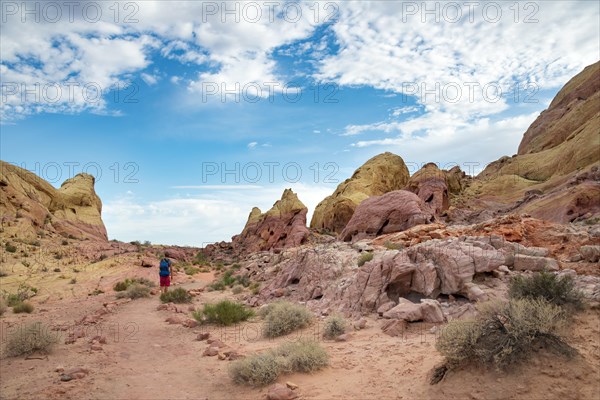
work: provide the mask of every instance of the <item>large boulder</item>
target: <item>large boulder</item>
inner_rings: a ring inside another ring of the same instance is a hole
[[[345,241],[358,240],[369,237],[374,237],[383,234],[402,231],[417,225],[433,222],[435,218],[433,214],[419,197],[413,193],[402,190],[387,193],[381,196],[374,196],[362,202],[356,209],[352,217],[342,232],[340,238]]]
[[[268,212],[262,213],[256,206],[251,212],[247,222],[242,232],[232,238],[234,248],[240,252],[247,253],[269,250],[279,250],[299,246],[307,240],[309,233],[306,223],[307,208],[298,198],[296,194],[290,189],[285,189],[282,196]]]
[[[409,177],[409,170],[400,156],[387,152],[372,158],[354,172],[353,176],[341,183],[332,194],[319,203],[315,210],[310,224],[311,228],[330,231],[336,233],[340,233],[351,218],[357,206],[362,202],[372,196],[378,196],[393,191],[403,189],[407,184]]]
[[[53,231],[68,236],[107,241],[107,231],[101,218],[102,204],[94,189],[95,179],[91,174],[80,174],[67,180],[57,189],[41,178],[31,172],[0,160],[0,213],[4,227],[17,237],[24,237],[35,238],[39,230]]]

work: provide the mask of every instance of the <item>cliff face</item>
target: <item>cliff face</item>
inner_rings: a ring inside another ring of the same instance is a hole
[[[354,172],[353,176],[341,183],[332,194],[318,204],[313,215],[310,226],[314,229],[324,229],[331,232],[340,233],[351,218],[357,206],[366,199],[372,196],[378,196],[396,190],[403,189],[409,180],[409,172],[402,158],[394,154],[387,152],[372,158]]]
[[[94,177],[87,174],[80,174],[64,182],[58,190],[41,178],[28,171],[0,160],[0,216],[3,228],[19,237],[34,239],[40,230],[54,232],[67,236],[71,235],[77,238],[87,238],[107,241],[107,232],[101,217],[102,204],[94,189]]]
[[[494,204],[503,205],[498,212],[515,212],[528,213],[532,216],[563,223],[589,218],[600,213],[600,128],[600,62],[588,67],[568,82],[559,92],[548,108],[534,122],[525,133],[516,156],[503,157],[487,166],[467,192],[467,197],[483,201],[475,207],[484,208]]]

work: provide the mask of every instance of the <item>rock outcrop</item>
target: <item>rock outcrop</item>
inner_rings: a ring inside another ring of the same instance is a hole
[[[382,234],[403,231],[417,225],[425,224],[435,221],[435,216],[421,199],[413,193],[403,190],[399,190],[387,193],[381,196],[373,196],[363,201],[356,209],[352,217],[340,235],[340,238],[345,241],[356,240],[375,237]]]
[[[457,166],[448,171],[439,169],[435,163],[428,163],[413,175],[409,180],[406,189],[418,195],[423,201],[433,214],[439,215],[450,207],[450,194],[458,194],[468,185],[468,179],[465,173]]]
[[[95,239],[107,241],[107,232],[101,217],[102,204],[94,189],[95,178],[87,174],[80,174],[65,181],[58,190],[38,176],[22,168],[0,161],[0,210],[2,217],[2,224],[5,229],[10,229],[18,237],[34,239],[39,231],[53,231],[66,236]]]
[[[493,210],[498,214],[513,212],[527,213],[535,217],[562,223],[589,219],[600,215],[600,175],[598,171],[600,164],[600,133],[598,129],[600,125],[600,62],[586,68],[566,84],[559,92],[546,111],[541,113],[524,135],[517,156],[503,157],[487,166],[467,192],[465,196],[480,203],[470,202],[477,211],[484,209]]]
[[[403,189],[407,184],[409,177],[409,171],[401,157],[391,153],[387,152],[372,158],[354,172],[353,176],[341,183],[332,194],[319,203],[315,210],[310,224],[310,228],[329,231],[340,234],[352,216],[357,206],[371,196],[379,196],[392,191]]]
[[[291,189],[286,189],[283,193],[281,199],[276,202],[270,210],[263,214],[257,207],[253,208],[242,232],[232,238],[233,246],[235,250],[241,253],[249,253],[270,250],[279,250],[298,246],[305,242],[309,235],[309,231],[306,225],[306,215],[308,210]]]

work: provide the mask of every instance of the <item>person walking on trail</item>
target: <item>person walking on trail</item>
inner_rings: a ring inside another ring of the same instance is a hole
[[[166,293],[171,282],[173,275],[172,262],[165,255],[160,261],[159,271],[160,279],[160,285],[161,293]]]

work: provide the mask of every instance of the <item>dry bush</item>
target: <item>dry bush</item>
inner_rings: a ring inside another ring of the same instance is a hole
[[[58,342],[58,336],[51,331],[48,327],[39,322],[34,322],[19,328],[19,329],[8,335],[6,345],[6,354],[10,357],[15,357],[23,355],[29,355],[37,351],[45,353],[49,352],[54,344]]]
[[[567,356],[572,356],[577,352],[563,340],[559,333],[565,325],[566,316],[564,310],[557,306],[540,299],[519,299],[504,303],[492,303],[481,306],[479,314],[473,319],[461,321],[452,321],[443,329],[436,343],[436,347],[440,353],[446,357],[448,365],[452,367],[463,364],[472,363],[484,365],[492,365],[500,369],[506,368],[529,357],[533,349],[537,347],[543,347],[553,352]]]
[[[576,309],[581,309],[583,305],[581,293],[575,289],[575,284],[573,278],[567,275],[559,276],[547,271],[544,271],[528,276],[519,275],[512,278],[509,287],[509,297],[518,299],[525,298],[541,298],[556,305],[572,307]]]
[[[156,287],[155,283],[146,278],[137,277],[139,278],[128,278],[115,284],[114,288],[113,286],[114,291],[121,292],[125,291],[132,285],[137,284],[145,286],[149,288]]]
[[[362,253],[357,262],[358,267],[362,267],[365,263],[370,261],[373,259],[374,255],[372,252],[366,252]]]
[[[328,365],[328,356],[324,349],[316,342],[307,340],[300,340],[296,342],[285,343],[276,348],[267,351],[263,353],[248,357],[244,359],[236,361],[230,366],[229,371],[230,375],[235,383],[242,384],[247,384],[253,386],[262,386],[274,382],[282,373],[305,372],[312,372],[323,368]]]
[[[235,294],[239,294],[243,292],[244,288],[242,285],[235,285],[232,289],[232,293]]]
[[[13,306],[13,312],[16,313],[29,313],[33,312],[34,308],[34,307],[30,302],[24,301],[19,303],[18,303]]]
[[[126,298],[135,299],[149,297],[150,295],[150,287],[146,286],[139,283],[134,283],[127,287],[126,291],[121,291],[117,293],[117,298]]]
[[[309,325],[313,318],[313,314],[307,309],[301,305],[284,301],[279,301],[268,305],[259,312],[264,317],[265,321],[263,328],[263,332],[264,336],[272,338],[284,335],[296,330],[301,329]]]
[[[348,326],[347,320],[343,317],[339,315],[332,315],[327,318],[324,325],[323,332],[323,336],[328,339],[333,339],[340,335],[344,334]]]
[[[175,288],[177,289],[166,291],[168,292],[160,294],[160,299],[162,303],[169,303],[169,302],[181,304],[184,303],[192,303],[192,296],[183,288]]]

